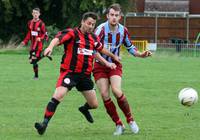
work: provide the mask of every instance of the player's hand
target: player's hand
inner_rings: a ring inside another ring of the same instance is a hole
[[[152,52],[147,50],[148,51],[143,51],[145,52],[141,53],[141,57],[143,58],[148,57],[152,55]]]
[[[21,49],[24,45],[25,47],[25,43],[23,42],[22,42],[17,46],[17,49]]]
[[[39,42],[41,41],[41,38],[39,37],[35,40]]]
[[[25,46],[26,44],[22,41],[20,44],[20,46]]]
[[[116,67],[117,67],[115,63],[112,63],[108,62],[107,64],[106,62],[106,67],[110,68],[111,69],[116,69]]]
[[[116,56],[115,54],[113,58],[113,59],[116,63],[121,64],[120,59],[120,57]]]
[[[48,49],[47,47],[44,51],[44,56],[50,56],[52,53],[52,49],[48,47]]]

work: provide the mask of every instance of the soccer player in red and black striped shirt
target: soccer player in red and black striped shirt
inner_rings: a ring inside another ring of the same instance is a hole
[[[109,56],[115,61],[119,63],[118,57],[106,50],[102,45],[97,37],[93,32],[96,23],[97,15],[92,12],[88,12],[83,15],[80,27],[72,29],[67,29],[58,33],[54,39],[51,42],[44,52],[44,55],[51,55],[54,46],[64,44],[64,54],[62,58],[60,69],[60,75],[57,82],[55,92],[51,100],[48,104],[45,112],[44,119],[42,123],[35,123],[35,127],[41,136],[45,131],[49,121],[55,112],[57,106],[67,93],[74,87],[83,94],[87,102],[83,106],[79,107],[79,111],[83,114],[90,123],[93,123],[93,119],[88,109],[94,109],[98,107],[98,102],[96,96],[95,90],[93,88],[93,82],[91,79],[91,74],[93,65],[93,61],[95,56],[95,51],[100,52]],[[115,68],[114,63],[110,63],[105,60],[102,61],[106,65],[111,68]]]
[[[43,42],[41,42],[45,39],[46,35],[46,32],[45,23],[39,18],[40,14],[40,9],[38,8],[34,8],[32,11],[32,13],[33,19],[28,21],[28,31],[25,38],[24,39],[21,44],[24,46],[25,45],[27,45],[28,41],[31,40],[30,50],[29,51],[30,54],[29,59],[31,65],[32,63],[33,67],[34,75],[34,79],[37,79],[38,77],[38,66],[37,62],[41,59],[43,46]]]

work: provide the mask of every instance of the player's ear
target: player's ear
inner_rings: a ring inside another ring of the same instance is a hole
[[[122,17],[120,13],[119,18],[119,20],[122,20]]]
[[[109,13],[108,14],[107,12],[106,17],[109,18]]]
[[[82,26],[84,22],[84,21],[82,18],[81,23]]]

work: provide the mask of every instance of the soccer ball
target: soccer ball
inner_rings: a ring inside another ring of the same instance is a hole
[[[198,94],[196,90],[192,88],[188,87],[189,88],[184,88],[180,91],[178,96],[179,100],[180,101],[182,105],[187,106],[191,106],[197,102],[198,100]]]

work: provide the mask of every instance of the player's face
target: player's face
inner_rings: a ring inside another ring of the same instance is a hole
[[[81,23],[81,28],[82,28],[84,32],[89,33],[93,32],[95,27],[96,21],[96,20],[90,17],[89,17],[84,21],[83,19]]]
[[[33,19],[37,19],[35,20],[39,19],[40,13],[39,11],[35,10],[33,10],[32,13]]]
[[[118,24],[120,19],[121,19],[121,15],[120,11],[115,11],[115,10],[111,8],[109,11],[108,15],[107,13],[107,18],[110,25],[115,26]]]

